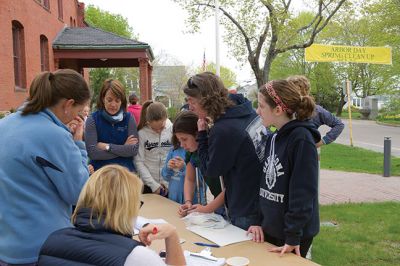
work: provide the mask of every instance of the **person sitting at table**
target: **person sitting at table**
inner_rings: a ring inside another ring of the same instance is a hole
[[[41,248],[38,262],[38,266],[53,265],[107,265],[141,266],[150,265],[154,266],[163,265],[185,265],[185,260],[177,232],[175,227],[169,224],[148,225],[142,228],[139,233],[140,242],[132,238],[134,224],[141,205],[140,196],[143,184],[139,178],[124,167],[115,164],[104,166],[93,174],[82,189],[76,208],[71,219],[75,227],[66,228],[56,231],[49,236]],[[155,239],[165,239],[166,253],[165,263],[155,252],[143,245],[150,245]]]

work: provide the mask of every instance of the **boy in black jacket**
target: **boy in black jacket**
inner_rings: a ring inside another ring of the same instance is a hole
[[[253,234],[253,240],[259,242],[267,241],[277,246],[270,251],[283,253],[292,252],[305,257],[314,237],[319,231],[318,184],[318,167],[317,152],[315,143],[319,142],[321,138],[317,129],[307,120],[312,116],[315,106],[313,99],[309,96],[301,96],[294,84],[284,80],[276,80],[268,83],[261,88],[258,94],[258,107],[257,112],[261,117],[265,127],[273,125],[278,129],[276,133],[268,137],[266,149],[265,161],[263,169],[264,173],[260,183],[259,191],[260,207],[263,218],[261,226],[251,226],[247,231]]]

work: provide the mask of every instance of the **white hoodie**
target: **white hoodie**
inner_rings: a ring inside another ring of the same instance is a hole
[[[154,131],[148,126],[143,127],[142,129],[138,131],[139,137],[139,148],[137,156],[134,157],[134,161],[139,175],[145,185],[149,186],[153,192],[159,188],[161,183],[168,187],[168,182],[162,179],[161,172],[163,167],[168,153],[172,146],[171,138],[172,138],[172,122],[167,118],[166,125],[160,135]]]

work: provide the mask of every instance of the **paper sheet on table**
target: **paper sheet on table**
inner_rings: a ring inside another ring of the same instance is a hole
[[[147,223],[155,224],[159,224],[168,223],[163,219],[150,219],[140,216],[138,216],[136,220],[136,222],[134,228],[134,233],[135,235],[139,233],[139,231],[143,226],[143,225]]]
[[[225,258],[217,258],[217,261],[213,261],[209,260],[199,257],[190,256],[190,252],[186,250],[185,249],[184,254],[187,266],[221,266],[225,265]]]
[[[231,224],[230,224],[225,227],[221,229],[210,228],[206,228],[199,226],[193,226],[186,228],[189,230],[211,241],[220,246],[224,246],[235,243],[251,240],[253,238],[250,236],[248,236],[246,231]]]

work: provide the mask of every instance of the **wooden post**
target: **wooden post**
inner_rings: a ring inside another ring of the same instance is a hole
[[[350,146],[354,147],[353,146],[353,141],[352,128],[352,124],[351,107],[352,105],[350,91],[350,82],[348,79],[346,82],[346,88],[348,100],[348,106],[349,122],[349,126],[350,142]]]

